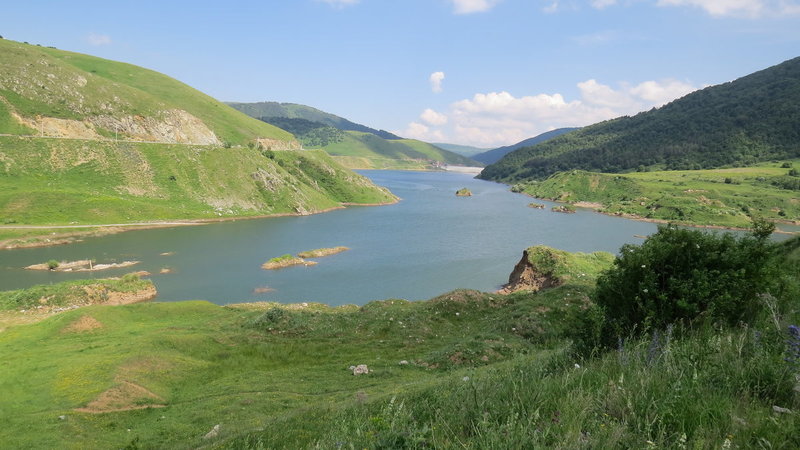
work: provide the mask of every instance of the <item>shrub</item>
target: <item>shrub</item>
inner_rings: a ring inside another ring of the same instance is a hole
[[[617,337],[640,334],[650,328],[663,328],[672,323],[695,324],[721,322],[731,325],[754,320],[762,307],[756,295],[767,291],[779,278],[772,245],[766,239],[772,229],[771,225],[757,221],[754,234],[739,238],[731,234],[716,234],[667,226],[663,226],[640,246],[624,245],[612,268],[599,277],[593,300],[604,310],[605,318],[601,339],[606,346],[613,345]]]
[[[61,264],[56,260],[52,259],[48,261],[47,264],[49,270],[55,270]]]

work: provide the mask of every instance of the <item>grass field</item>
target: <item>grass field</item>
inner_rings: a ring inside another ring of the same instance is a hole
[[[572,203],[587,202],[600,204],[602,212],[699,225],[712,225],[749,228],[751,216],[758,216],[773,220],[800,221],[800,191],[782,188],[775,185],[793,177],[787,175],[791,168],[781,167],[785,162],[759,164],[754,167],[706,170],[640,172],[621,174],[606,174],[576,171],[558,173],[544,181],[517,185],[514,189],[536,197]],[[799,160],[787,162],[800,168]]]

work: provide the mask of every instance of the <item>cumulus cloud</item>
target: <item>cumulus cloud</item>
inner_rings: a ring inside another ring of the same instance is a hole
[[[439,71],[431,74],[429,78],[430,85],[433,92],[436,93],[442,92],[442,83],[445,78],[444,72]]]
[[[342,8],[344,7],[353,5],[359,2],[361,0],[316,0],[321,2],[326,3],[336,8]]]
[[[112,41],[110,36],[104,34],[90,33],[86,38],[88,43],[93,46],[98,46],[111,45]]]
[[[395,133],[407,138],[416,139],[428,142],[440,142],[446,140],[445,135],[441,130],[433,130],[429,127],[423,124],[416,122],[411,122],[404,131],[398,131]]]
[[[437,112],[429,108],[424,110],[420,117],[423,121],[433,126],[440,126],[446,124],[449,118],[445,115]]]
[[[704,10],[712,16],[719,17],[729,16],[751,18],[758,18],[766,15],[777,16],[797,15],[800,14],[800,4],[795,0],[658,0],[656,5],[665,7],[672,6],[688,6],[700,8]]]
[[[480,12],[485,12],[491,9],[498,4],[500,0],[450,0],[454,7],[454,12],[457,14],[468,14]]]
[[[615,88],[591,79],[576,84],[581,97],[570,100],[558,93],[533,95],[517,97],[506,91],[475,94],[472,98],[464,99],[451,104],[447,115],[427,108],[420,116],[420,122],[412,122],[405,131],[397,131],[400,135],[428,141],[443,141],[485,147],[494,147],[511,144],[556,128],[584,126],[624,115],[629,115],[655,107],[661,106],[696,89],[691,84],[675,80],[646,81],[635,85],[624,83]]]

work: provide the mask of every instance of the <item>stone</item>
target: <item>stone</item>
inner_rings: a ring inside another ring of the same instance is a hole
[[[774,412],[781,414],[791,414],[792,412],[790,409],[777,406],[778,405],[774,405],[772,408]]]
[[[353,375],[355,375],[368,374],[369,372],[368,366],[364,364],[356,365],[353,369]]]
[[[217,424],[205,435],[204,434],[203,439],[211,439],[216,438],[219,434],[220,426],[221,425]]]

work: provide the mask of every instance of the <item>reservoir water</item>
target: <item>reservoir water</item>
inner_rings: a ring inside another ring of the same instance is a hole
[[[642,243],[641,237],[655,232],[654,224],[607,216],[581,209],[575,214],[551,213],[548,201],[545,209],[529,209],[530,197],[510,192],[506,185],[473,179],[472,175],[436,172],[361,171],[365,175],[402,198],[398,204],[376,207],[351,207],[313,216],[268,218],[183,227],[133,231],[97,238],[66,246],[0,251],[0,291],[72,279],[117,276],[136,270],[149,270],[159,293],[158,302],[202,299],[222,304],[250,301],[319,302],[336,305],[392,298],[414,300],[427,299],[460,287],[491,291],[504,284],[525,247],[542,244],[569,251],[593,252],[599,250],[616,253],[623,243]],[[57,273],[23,270],[24,266],[54,260],[94,259],[99,263],[129,260],[142,261],[131,268],[89,273]],[[314,249],[346,245],[350,251],[318,259],[318,266],[297,266],[275,271],[262,270],[260,266],[272,257]],[[455,197],[455,191],[466,186],[472,192],[472,197]],[[163,268],[169,268],[173,273],[157,274]]]

